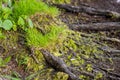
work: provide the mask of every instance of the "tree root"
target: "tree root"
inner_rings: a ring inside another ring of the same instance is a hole
[[[69,79],[67,80],[80,80],[75,74],[70,71],[64,61],[61,59],[52,55],[52,54],[45,50],[41,49],[40,51],[41,51],[46,61],[47,65],[51,67],[57,71],[63,72],[68,74],[69,75]]]
[[[94,31],[107,31],[116,30],[120,30],[120,22],[107,22],[103,23],[97,23],[83,24],[68,24],[69,27],[73,30],[77,30],[78,31],[82,30],[89,31],[89,30]]]
[[[103,16],[113,18],[120,19],[120,14],[116,12],[107,10],[98,9],[91,7],[87,5],[86,7],[86,5],[82,5],[82,4],[78,6],[73,6],[66,4],[52,4],[55,6],[59,8],[64,9],[69,12],[79,13],[83,12],[87,14],[92,15]]]

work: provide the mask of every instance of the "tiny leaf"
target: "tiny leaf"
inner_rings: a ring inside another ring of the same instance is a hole
[[[0,30],[0,39],[6,38],[5,37]]]
[[[2,65],[3,59],[0,57],[0,68]]]
[[[7,64],[11,59],[10,55],[9,57],[5,58],[4,63],[5,64]]]
[[[30,28],[33,28],[33,23],[31,19],[28,19],[28,24]]]
[[[6,19],[3,23],[3,28],[6,30],[10,30],[13,26],[12,22],[11,21],[7,19],[7,21]]]
[[[25,23],[24,19],[21,17],[19,17],[18,21],[18,25],[22,25],[22,27]]]

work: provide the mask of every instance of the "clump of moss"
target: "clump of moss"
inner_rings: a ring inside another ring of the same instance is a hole
[[[52,17],[52,16],[45,13],[46,14],[37,13],[33,15],[32,14],[31,18],[34,24],[34,27],[40,30],[45,33],[49,32],[51,27],[54,26],[58,26],[65,27],[65,23],[64,25],[58,17]]]
[[[45,35],[36,29],[35,28],[29,29],[28,28],[26,36],[27,42],[27,44],[31,46],[40,47],[44,47],[49,45],[50,44],[55,43],[55,42],[58,38],[61,32],[62,32],[64,28],[55,26],[52,26],[50,30],[51,31],[45,34]]]
[[[52,16],[57,16],[59,13],[58,9],[54,7],[51,7],[47,5],[43,2],[39,0],[21,0],[17,2],[16,2],[13,7],[14,7],[13,12],[14,14],[12,15],[16,18],[19,16],[23,15],[27,15],[28,16],[36,13],[37,12],[50,14]]]

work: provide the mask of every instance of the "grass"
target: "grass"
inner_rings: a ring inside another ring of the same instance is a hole
[[[55,16],[59,14],[59,12],[57,8],[48,6],[48,5],[43,2],[39,0],[21,0],[19,1],[14,4],[14,8],[13,12],[14,14],[12,15],[16,18],[19,16],[23,15],[27,15],[28,16],[36,13],[37,12],[50,14],[51,16]]]
[[[52,26],[50,32],[49,32],[44,35],[36,29],[35,28],[33,29],[28,29],[27,32],[26,37],[28,45],[38,47],[43,47],[47,46],[52,43],[56,43],[55,42],[58,38],[59,34],[63,31],[64,28],[55,26]]]

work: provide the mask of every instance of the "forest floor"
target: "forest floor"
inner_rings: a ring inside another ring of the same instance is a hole
[[[86,24],[93,23],[112,22],[120,22],[120,19],[112,19],[104,17],[98,16],[94,16],[94,15],[92,16],[85,13],[78,13],[80,14],[71,12],[64,12],[64,10],[60,16],[60,19],[65,23],[69,25],[74,24]],[[72,1],[71,5],[78,6],[81,4],[86,4],[91,7],[98,9],[108,10],[112,11],[116,11],[116,12],[120,13],[120,3],[117,3],[116,0],[103,0],[105,1],[101,0],[72,0]],[[113,31],[93,31],[85,30],[87,31],[83,30],[77,30],[75,31],[79,31],[89,34],[93,34],[91,33],[100,34],[102,37],[102,35],[106,35],[107,37],[120,39],[120,33],[119,29],[118,31],[111,30]],[[113,59],[114,65],[114,73],[115,71],[118,75],[120,71],[120,52],[119,55],[117,55],[116,59]],[[106,42],[113,48],[120,50],[120,43],[112,42],[108,42],[110,41]],[[69,27],[70,29],[74,29],[74,27]]]
[[[62,9],[60,9],[61,11],[61,13],[59,17],[61,21],[65,23],[69,28],[69,29],[74,31],[77,32],[84,33],[88,35],[92,35],[96,37],[105,36],[105,37],[114,38],[120,40],[120,30],[104,31],[99,31],[81,30],[75,30],[73,29],[75,28],[68,25],[76,24],[84,24],[95,23],[116,22],[120,22],[120,19],[113,19],[101,16],[87,15],[89,14],[84,13],[80,13],[68,12]],[[97,9],[97,8],[100,9],[114,11],[120,13],[120,3],[118,3],[114,0],[72,0],[70,5],[77,6],[79,6],[81,4],[89,5],[90,6]],[[8,76],[11,72],[8,71],[14,71],[12,72],[13,74],[11,75],[16,77],[17,74],[17,77],[21,78],[21,80],[24,80],[27,75],[28,77],[30,71],[25,70],[26,65],[21,65],[19,67],[15,57],[17,56],[12,56],[12,60],[7,64],[7,67],[4,67],[0,69],[1,74],[8,74]],[[94,64],[92,65],[98,65],[99,67],[101,63],[101,67],[110,69],[114,69],[109,71],[111,72],[109,73],[113,73],[118,74],[118,79],[116,78],[112,80],[120,80],[120,55],[119,51],[117,54],[112,53],[114,54],[108,52],[108,56],[111,58],[112,58],[111,64],[110,61],[105,60],[105,62],[99,61],[99,60]],[[21,46],[22,42],[24,45],[24,40],[20,37],[21,38],[17,40],[19,41],[14,44],[10,44],[10,43],[14,43],[14,39],[13,41],[7,40],[7,43],[3,44],[5,43],[2,41],[0,43],[3,45],[7,44],[9,46],[5,46],[10,49],[8,50],[4,49],[1,45],[0,47],[0,57],[1,55],[5,57],[9,55],[21,54],[20,53],[22,52],[27,53],[26,49],[25,49],[22,44]],[[111,41],[103,40],[99,40],[98,39],[99,43],[104,43],[113,49],[118,50],[120,50],[120,42]],[[11,34],[7,36],[15,35],[17,37],[21,35],[19,33],[17,34],[11,32],[10,33]],[[3,55],[1,53],[4,53],[7,52],[7,54]],[[8,80],[6,79],[1,79],[0,77],[0,80]],[[46,78],[44,79],[38,79],[41,80],[46,80]],[[11,45],[13,45],[16,47],[11,47]],[[18,58],[21,55],[17,55]],[[10,34],[9,33],[8,31],[6,34]],[[43,74],[42,76],[46,75],[47,74]],[[99,69],[94,69],[97,70],[99,71]],[[11,80],[15,80],[17,79],[13,79]],[[22,58],[24,56],[23,54]],[[93,63],[91,62],[90,62],[91,64]],[[101,72],[103,71],[101,70],[100,70]],[[103,79],[102,79],[100,80],[105,80]],[[83,67],[85,66],[84,64]],[[104,74],[104,69],[103,72]],[[53,73],[54,75],[54,70]],[[106,70],[105,72],[107,73]],[[49,78],[48,80],[50,80]],[[61,80],[60,78],[59,80]],[[71,78],[70,80],[72,80]],[[84,78],[83,80],[85,80]],[[89,78],[88,80],[90,80]],[[17,44],[19,45],[16,45]],[[88,62],[89,64],[89,61]]]

